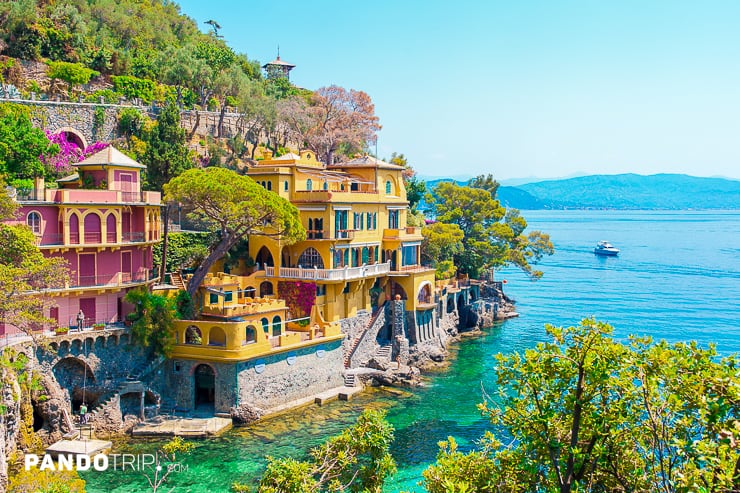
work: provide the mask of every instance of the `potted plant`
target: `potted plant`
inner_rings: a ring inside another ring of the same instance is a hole
[[[64,335],[68,333],[69,331],[69,327],[57,327],[54,331],[56,335]]]
[[[92,325],[93,330],[104,330],[105,326],[105,324],[103,323],[96,323]]]

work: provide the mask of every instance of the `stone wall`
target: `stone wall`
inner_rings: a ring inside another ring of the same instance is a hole
[[[268,409],[295,400],[311,396],[326,390],[342,386],[344,382],[343,377],[344,365],[340,340],[328,343],[312,346],[256,360],[240,363],[238,373],[239,403],[246,403],[259,408]]]
[[[375,316],[375,320],[372,319],[367,312],[358,313],[358,317],[341,320],[342,332],[348,334],[343,343],[343,350],[345,355],[345,359],[349,357],[349,368],[355,368],[365,366],[375,354],[379,348],[378,339],[383,337],[378,334],[386,330],[386,326],[390,318],[390,304],[385,304]],[[357,337],[362,337],[353,352],[352,347]],[[372,326],[368,327],[368,325],[372,320]]]
[[[2,378],[2,389],[0,389],[0,405],[4,407],[4,412],[0,413],[0,491],[6,491],[8,479],[8,465],[10,456],[16,451],[17,443],[21,424],[21,404],[20,400],[21,390],[19,385],[14,375],[9,371],[5,369],[0,369],[0,375]]]

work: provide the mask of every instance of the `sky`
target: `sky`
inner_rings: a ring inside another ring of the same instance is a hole
[[[489,172],[500,180],[529,177],[550,178],[592,174],[641,173],[684,173],[696,176],[740,177],[740,1],[555,0],[355,1],[184,0],[179,2],[184,13],[196,20],[205,32],[210,27],[203,23],[212,18],[222,26],[220,32],[232,48],[264,63],[274,59],[279,45],[281,58],[295,65],[290,81],[309,90],[334,84],[369,93],[383,129],[379,132],[378,155],[385,159],[393,152],[403,153],[422,176],[470,176]]]

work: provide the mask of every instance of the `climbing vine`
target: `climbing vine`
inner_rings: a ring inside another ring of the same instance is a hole
[[[304,317],[309,315],[316,299],[316,286],[312,283],[297,281],[278,281],[278,294],[279,298],[284,299],[292,315],[297,318]]]

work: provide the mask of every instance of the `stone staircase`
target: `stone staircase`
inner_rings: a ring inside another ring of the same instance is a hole
[[[346,373],[344,377],[344,385],[347,387],[356,387],[356,375],[353,373]]]
[[[391,357],[392,349],[392,345],[390,342],[386,341],[379,347],[374,356],[375,360],[384,359],[390,361]]]
[[[165,359],[163,356],[159,355],[147,364],[138,366],[128,372],[126,379],[130,381],[139,381],[143,378],[148,375],[162,364],[164,363]]]
[[[370,319],[363,330],[356,336],[351,345],[349,350],[346,355],[344,359],[344,365],[346,369],[350,368],[351,364],[351,359],[355,351],[362,341],[365,336],[368,332],[375,324],[379,317],[385,310],[385,303],[379,307],[375,313]]]
[[[180,290],[186,290],[186,287],[182,276],[180,272],[171,272],[170,275],[171,284],[176,287]]]

